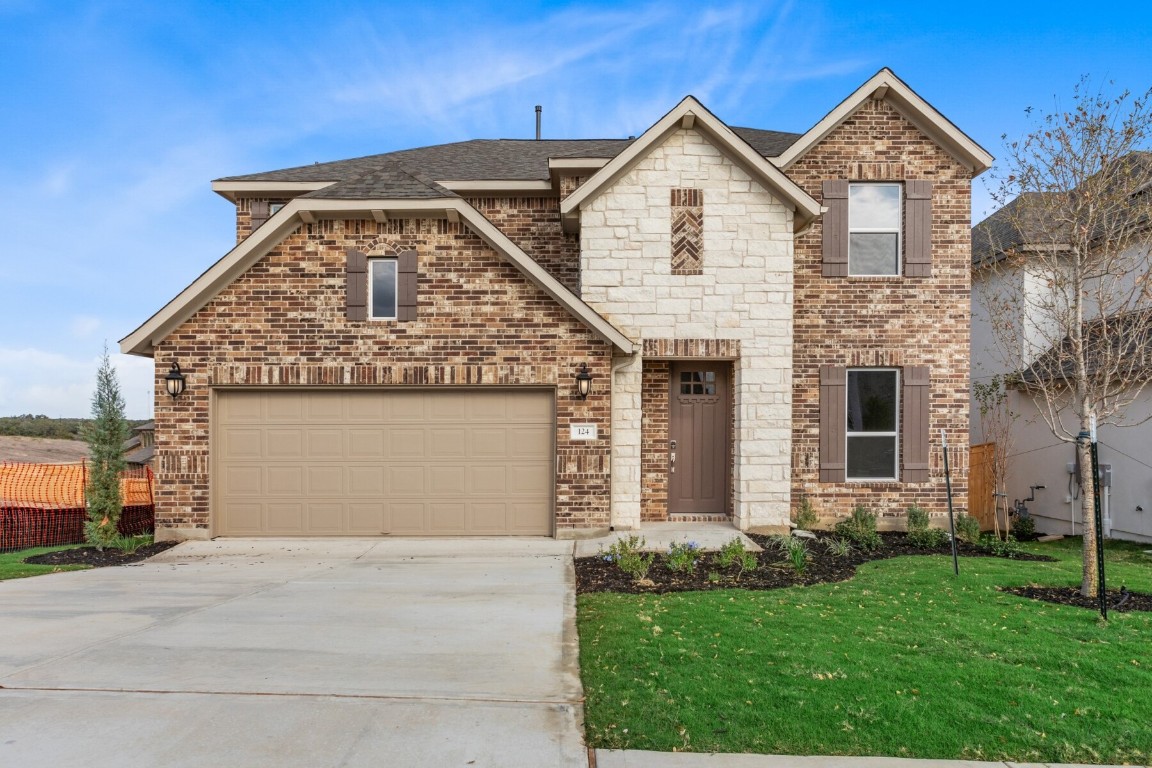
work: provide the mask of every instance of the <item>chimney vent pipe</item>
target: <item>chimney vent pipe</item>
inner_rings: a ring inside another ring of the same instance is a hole
[[[542,105],[535,105],[536,125],[536,133],[535,137],[537,141],[541,140],[541,125]]]

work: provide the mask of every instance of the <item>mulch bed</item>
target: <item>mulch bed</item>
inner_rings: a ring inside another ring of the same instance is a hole
[[[117,548],[104,548],[101,552],[93,547],[83,547],[47,553],[26,558],[24,562],[31,564],[48,565],[87,565],[93,567],[117,566],[140,562],[175,546],[180,542],[165,541],[142,546],[130,555]]]
[[[1099,606],[1097,598],[1084,597],[1076,587],[1049,587],[1025,586],[1019,587],[1002,588],[1001,591],[1015,595],[1061,605],[1098,610]],[[1145,611],[1152,612],[1152,595],[1111,589],[1107,593],[1107,606],[1109,611],[1125,612],[1130,611]]]
[[[777,548],[771,536],[746,534],[765,550],[757,555],[758,568],[740,575],[735,569],[725,570],[716,563],[716,554],[711,552],[700,553],[698,563],[691,573],[672,571],[659,553],[649,572],[647,584],[636,582],[613,563],[607,562],[600,556],[577,558],[575,562],[577,594],[608,592],[635,594],[662,594],[675,592],[726,589],[768,590],[797,586],[846,581],[855,575],[857,567],[867,562],[901,556],[934,554],[951,555],[950,544],[932,550],[911,546],[902,532],[880,533],[884,545],[876,551],[866,552],[855,549],[846,557],[836,557],[827,552],[825,542],[833,536],[828,533],[817,533],[817,540],[808,540],[809,563],[803,575],[798,575]],[[1048,602],[1096,610],[1099,606],[1095,598],[1083,598],[1076,588],[1037,587],[1002,588],[1007,593]],[[1129,597],[1118,607],[1123,595],[1117,590],[1109,590],[1108,609],[1120,611],[1152,611],[1152,595],[1125,592]],[[975,545],[959,542],[958,554],[965,557],[998,557]],[[1055,558],[1022,552],[1011,554],[1010,560],[1053,562]]]

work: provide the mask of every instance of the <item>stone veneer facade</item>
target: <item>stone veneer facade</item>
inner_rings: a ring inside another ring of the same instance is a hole
[[[575,397],[573,376],[582,362],[601,383],[609,380],[611,349],[465,227],[442,220],[419,219],[377,223],[360,220],[323,220],[292,234],[165,339],[155,350],[157,377],[157,523],[163,538],[196,538],[211,535],[209,510],[210,432],[213,388],[222,387],[525,386],[554,389],[557,427],[555,513],[557,535],[573,529],[602,529],[609,525],[610,395],[606,387],[596,388],[585,402]],[[345,250],[349,246],[377,256],[415,248],[419,262],[418,319],[412,322],[350,322],[345,315]],[[171,361],[178,359],[187,377],[187,391],[175,401],[164,394],[163,377]],[[569,442],[568,426],[572,421],[603,424],[598,442]]]
[[[694,129],[680,129],[651,150],[631,170],[588,202],[581,210],[581,283],[583,299],[634,340],[732,340],[740,346],[731,386],[735,415],[735,445],[732,506],[734,521],[739,528],[787,524],[790,501],[793,234],[791,212]],[[615,366],[612,426],[614,436],[612,502],[614,526],[636,528],[644,517],[660,519],[651,496],[660,492],[660,478],[643,472],[642,454],[659,457],[666,447],[646,444],[644,418],[645,362],[693,355],[642,355]],[[688,188],[703,191],[703,258],[699,275],[672,274],[671,190]],[[648,390],[659,389],[659,371],[667,382],[667,364],[648,364]],[[649,488],[648,515],[642,514],[646,484]]]

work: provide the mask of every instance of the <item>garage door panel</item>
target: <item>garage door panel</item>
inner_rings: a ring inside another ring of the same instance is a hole
[[[345,505],[343,502],[330,501],[328,502],[312,502],[308,504],[306,512],[307,516],[306,524],[309,531],[315,533],[326,533],[337,534],[343,532],[347,527],[343,518]]]
[[[284,534],[297,533],[304,529],[304,512],[302,503],[296,502],[269,501],[266,505],[266,529],[269,533]]]
[[[220,448],[224,459],[260,459],[263,455],[263,433],[258,429],[246,429],[229,428],[221,430]]]
[[[342,430],[336,429],[309,429],[307,433],[306,441],[307,449],[306,455],[310,459],[341,459],[344,455],[344,434]]]
[[[466,517],[466,504],[462,501],[456,502],[447,502],[431,503],[428,506],[429,511],[430,533],[452,534],[464,533],[466,529],[465,521]]]
[[[386,472],[387,468],[381,465],[373,465],[363,466],[355,465],[347,467],[347,481],[346,494],[351,497],[381,497],[387,494]]]
[[[264,417],[263,421],[268,424],[285,423],[298,424],[303,421],[304,401],[301,393],[291,392],[284,392],[280,393],[269,393],[265,402]]]
[[[419,502],[393,502],[389,506],[388,530],[393,533],[407,534],[421,533],[426,531],[428,527],[426,521],[427,515],[426,504]]]
[[[344,495],[345,487],[344,469],[340,466],[314,466],[307,467],[307,475],[308,479],[307,490],[308,497],[338,497]]]
[[[227,468],[222,474],[223,485],[222,490],[226,497],[249,496],[262,495],[264,490],[262,467],[254,466],[233,465]]]
[[[393,427],[387,431],[387,440],[388,446],[386,458],[401,460],[423,460],[427,454],[427,443],[425,429]]]
[[[305,486],[304,481],[305,469],[304,465],[272,465],[264,468],[265,480],[264,493],[271,496],[302,496]]]
[[[387,468],[387,485],[381,484],[380,493],[394,497],[399,496],[409,496],[422,497],[426,495],[428,491],[426,472],[426,468],[422,466],[392,466]]]
[[[469,468],[471,491],[476,494],[495,495],[505,495],[508,491],[508,468],[504,466],[481,465]]]
[[[363,535],[374,535],[386,532],[385,515],[385,504],[381,502],[347,502],[349,525],[349,533]]]
[[[271,459],[300,459],[304,457],[304,438],[303,429],[299,428],[285,429],[268,429],[265,434],[264,456]]]
[[[430,459],[453,458],[464,457],[467,452],[467,431],[461,428],[447,429],[438,428],[430,430],[430,449],[426,457]]]
[[[538,390],[369,390],[222,391],[217,400],[213,465],[214,523],[217,535],[504,535],[548,535],[552,528],[554,418],[552,393]]]
[[[352,459],[384,459],[388,455],[385,449],[386,436],[382,427],[373,429],[348,429],[348,438],[349,444],[348,457]]]

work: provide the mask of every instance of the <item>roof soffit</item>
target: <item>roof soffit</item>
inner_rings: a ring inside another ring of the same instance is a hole
[[[774,160],[778,167],[787,170],[810,150],[817,145],[867,102],[873,99],[882,100],[894,107],[900,114],[919,130],[934,141],[976,176],[990,168],[994,158],[895,75],[891,70],[884,68],[862,85]]]
[[[674,132],[681,129],[698,131],[717,147],[723,154],[766,188],[794,212],[794,231],[801,231],[820,215],[820,205],[810,196],[692,96],[688,96],[624,150],[601,168],[561,203],[562,222],[569,232],[579,228],[579,212],[582,206],[596,197],[623,176]]]

